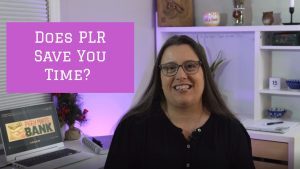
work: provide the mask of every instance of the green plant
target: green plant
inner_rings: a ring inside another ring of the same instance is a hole
[[[211,64],[209,67],[210,70],[213,77],[215,76],[215,73],[218,68],[223,64],[225,60],[222,55],[223,53],[221,49],[218,53],[218,54],[216,58]],[[200,35],[197,35],[197,42],[201,47],[201,44],[199,42],[199,38],[198,36]],[[244,0],[240,0],[238,1],[242,1]]]
[[[212,63],[210,66],[210,70],[212,75],[215,76],[215,73],[218,68],[223,64],[225,60],[222,56],[222,50],[220,50],[216,58]]]

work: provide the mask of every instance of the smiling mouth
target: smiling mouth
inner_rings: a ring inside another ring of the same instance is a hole
[[[191,89],[192,86],[190,85],[185,84],[183,85],[177,85],[173,87],[176,91],[182,91],[180,92],[185,91],[186,91],[190,89]]]

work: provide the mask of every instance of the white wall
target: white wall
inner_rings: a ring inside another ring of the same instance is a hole
[[[77,22],[134,22],[135,26],[135,35],[134,54],[135,60],[134,75],[135,78],[134,83],[136,93],[124,93],[104,94],[98,93],[82,94],[84,105],[89,111],[88,115],[89,121],[84,125],[81,128],[86,134],[95,136],[96,135],[105,135],[112,134],[115,126],[120,118],[136,100],[138,100],[148,82],[151,71],[154,61],[155,40],[154,39],[155,35],[154,30],[154,2],[146,0],[61,0],[61,22],[70,22],[68,21]],[[126,43],[126,39],[119,38]]]

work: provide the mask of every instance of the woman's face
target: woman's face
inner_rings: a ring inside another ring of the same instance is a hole
[[[167,105],[170,106],[181,107],[192,106],[197,104],[201,104],[202,100],[202,96],[204,88],[204,78],[203,71],[200,64],[199,68],[191,74],[185,72],[182,66],[179,68],[176,74],[172,76],[165,76],[161,70],[161,75],[162,87],[166,101]],[[182,45],[173,45],[167,48],[162,56],[161,65],[172,65],[169,70],[174,69],[174,63],[178,65],[186,64],[185,68],[190,69],[188,68],[196,66],[188,63],[193,63],[193,61],[200,61],[196,54],[193,50],[189,45],[184,44]]]

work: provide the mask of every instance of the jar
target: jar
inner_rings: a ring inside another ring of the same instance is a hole
[[[203,21],[204,25],[209,26],[218,26],[220,23],[220,13],[218,12],[206,12],[203,16]]]
[[[274,11],[271,11],[267,12],[263,12],[262,21],[264,25],[272,25],[274,21],[273,12]]]

